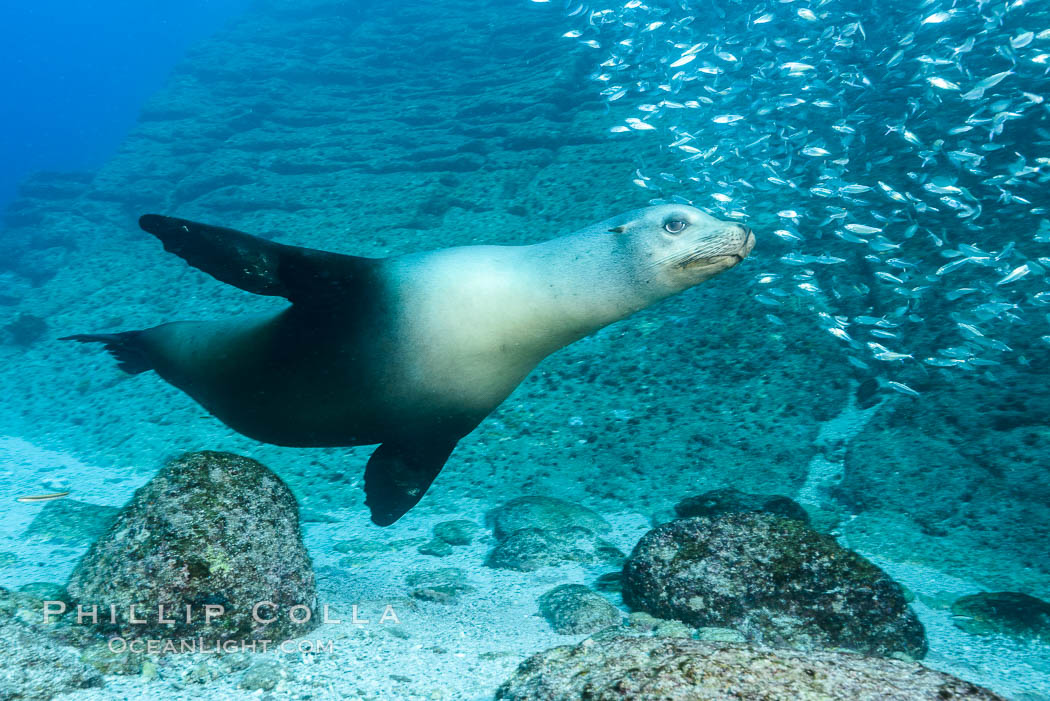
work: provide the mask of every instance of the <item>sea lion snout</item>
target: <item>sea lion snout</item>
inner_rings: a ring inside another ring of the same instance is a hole
[[[755,237],[753,231],[747,226],[736,223],[717,222],[717,226],[710,227],[705,233],[692,242],[693,255],[685,262],[689,265],[700,264],[708,265],[720,260],[730,268],[743,261],[751,252],[755,243]]]
[[[742,260],[750,255],[754,247],[756,239],[751,228],[740,224],[734,224],[733,226],[740,231],[734,232],[736,240],[743,240],[739,245],[739,249],[736,255]]]
[[[755,237],[753,231],[745,225],[733,223],[726,227],[722,234],[723,241],[722,242],[724,254],[735,257],[740,261],[747,257],[753,249],[755,242]]]

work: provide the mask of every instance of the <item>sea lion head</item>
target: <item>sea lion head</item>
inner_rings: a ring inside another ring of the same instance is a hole
[[[628,238],[624,242],[634,249],[631,258],[634,262],[637,279],[659,296],[674,294],[703,282],[743,261],[754,247],[755,238],[750,228],[738,223],[722,221],[692,206],[672,204],[654,206],[633,211],[609,221],[609,233]]]

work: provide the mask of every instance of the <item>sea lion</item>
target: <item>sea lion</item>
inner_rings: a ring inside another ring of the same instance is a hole
[[[744,260],[755,241],[750,228],[719,220],[689,205],[660,205],[629,212],[562,237],[529,246],[467,246],[375,259],[284,245],[233,230],[152,214],[141,217],[140,227],[160,239],[165,249],[219,280],[256,294],[285,297],[292,305],[275,314],[210,321],[180,321],[132,332],[71,335],[62,340],[102,343],[131,374],[152,370],[187,394],[232,429],[254,439],[283,446],[344,446],[381,444],[368,461],[365,474],[366,502],[376,525],[391,525],[420,500],[458,443],[498,406],[544,357],[598,329],[704,281]]]

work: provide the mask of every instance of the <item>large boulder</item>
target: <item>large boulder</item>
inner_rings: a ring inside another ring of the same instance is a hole
[[[103,536],[93,544],[75,568],[66,587],[74,604],[99,607],[101,626],[124,637],[232,639],[285,639],[306,633],[316,625],[317,615],[305,623],[295,623],[316,607],[315,581],[309,558],[301,539],[296,501],[287,486],[265,466],[253,460],[228,453],[202,452],[186,454],[168,464],[133,496]],[[118,612],[116,625],[106,625],[111,605]],[[135,605],[135,616],[146,623],[131,623],[131,607]],[[171,624],[159,621],[160,605]],[[270,602],[256,610],[258,621],[253,616],[253,607],[260,602]]]
[[[705,642],[684,638],[611,636],[604,639],[588,639],[575,646],[558,647],[529,657],[497,691],[496,698],[505,701],[619,701],[626,699],[658,699],[662,701],[739,701],[744,698],[766,701],[948,701],[959,700],[1006,701],[990,691],[915,663],[868,657],[837,651],[804,652]]]
[[[623,596],[627,605],[662,618],[677,619],[698,627],[717,627],[738,629],[751,641],[796,648],[841,647],[883,657],[898,652],[917,659],[927,652],[923,627],[907,605],[902,588],[872,563],[798,521],[761,513],[743,513],[714,518],[699,517],[674,521],[650,531],[637,544],[624,567]]]

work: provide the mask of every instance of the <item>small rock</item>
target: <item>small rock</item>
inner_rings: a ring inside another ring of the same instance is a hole
[[[556,530],[545,530],[534,528],[526,528],[518,530],[497,545],[489,554],[485,563],[488,567],[521,571],[530,571],[564,562],[620,564],[625,555],[611,544],[599,538],[590,530],[580,527],[568,527]]]
[[[463,519],[457,520],[446,521],[436,524],[433,529],[433,533],[436,538],[450,545],[457,546],[468,545],[472,543],[475,534],[479,529],[478,525],[472,521]]]
[[[435,538],[417,547],[418,553],[439,557],[444,557],[452,553],[452,546],[444,540]]]
[[[340,553],[349,553],[359,556],[368,556],[363,558],[359,557],[358,560],[365,561],[375,554],[391,552],[395,552],[403,548],[420,545],[428,541],[424,538],[410,538],[394,540],[389,542],[366,538],[357,538],[344,541],[338,541],[333,546],[333,550]]]
[[[222,676],[222,672],[218,669],[210,665],[205,662],[201,662],[192,668],[183,675],[183,681],[187,683],[196,684],[207,684]]]
[[[129,651],[117,652],[113,650],[107,642],[99,642],[88,647],[81,652],[80,661],[89,665],[104,675],[135,675],[141,673],[143,663],[146,658],[144,654]]]
[[[474,591],[474,587],[467,583],[465,573],[459,568],[442,568],[435,570],[426,570],[413,573],[406,577],[406,584],[419,587],[411,592],[411,596],[419,600],[446,603],[455,603],[464,592]]]
[[[590,509],[558,498],[542,496],[524,496],[511,500],[487,513],[486,522],[493,529],[494,535],[498,540],[503,540],[517,531],[525,529],[556,530],[571,526],[580,527],[595,533],[606,533],[612,527],[602,516]]]
[[[239,684],[240,688],[250,691],[260,690],[265,691],[272,691],[283,679],[287,678],[287,673],[281,665],[275,662],[266,661],[253,664],[243,675]]]
[[[437,585],[430,587],[425,587],[413,590],[411,594],[412,597],[423,601],[451,604],[457,602],[463,589],[454,585]]]
[[[555,632],[563,634],[582,634],[591,633],[611,625],[618,625],[621,620],[621,612],[601,596],[585,586],[577,584],[565,584],[550,590],[540,597],[539,602],[540,613],[548,621]]]
[[[954,622],[960,628],[970,633],[979,635],[1000,634],[1023,638],[1034,638],[1050,643],[1050,603],[1020,592],[986,592],[961,597],[952,604],[952,611],[955,616]]]
[[[714,517],[732,513],[767,513],[808,523],[810,518],[805,509],[792,499],[779,495],[749,494],[730,488],[726,488],[706,492],[702,495],[686,498],[674,506],[678,518],[685,518],[701,516]]]
[[[45,503],[23,534],[27,537],[39,538],[47,541],[73,545],[91,543],[104,533],[113,521],[119,509],[65,498]]]
[[[674,620],[661,620],[652,631],[654,635],[659,636],[681,638],[691,638],[694,632],[693,628],[680,621]]]
[[[410,586],[448,584],[459,584],[466,586],[466,574],[463,569],[455,567],[447,567],[431,570],[422,570],[409,574],[406,578],[406,583]]]
[[[633,629],[642,632],[651,632],[658,626],[663,619],[657,618],[643,611],[634,611],[629,614],[628,619],[628,626]]]
[[[740,632],[734,629],[715,627],[701,627],[696,630],[696,635],[697,639],[710,642],[745,643],[747,638]]]

